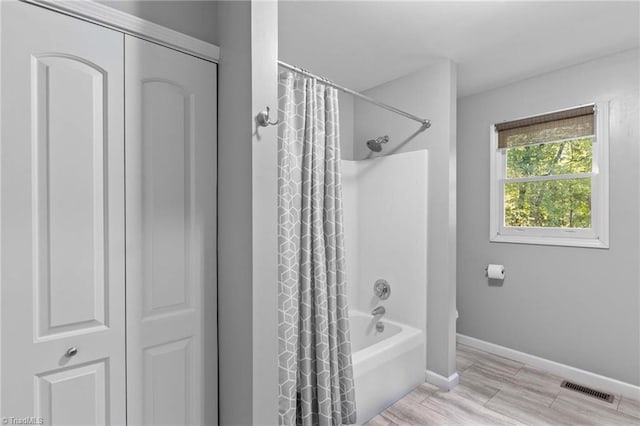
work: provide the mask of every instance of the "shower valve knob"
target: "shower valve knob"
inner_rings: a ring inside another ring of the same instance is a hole
[[[391,290],[389,284],[386,280],[382,279],[379,279],[375,282],[374,287],[374,292],[376,296],[382,300],[385,300],[389,298]]]

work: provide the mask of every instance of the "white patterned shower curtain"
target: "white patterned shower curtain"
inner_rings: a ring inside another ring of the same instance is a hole
[[[279,127],[279,185],[278,198],[279,220],[278,229],[279,249],[279,420],[281,425],[339,425],[355,423],[356,413],[346,290],[342,197],[339,168],[340,157],[337,90],[326,86],[313,79],[301,78],[289,73],[280,75],[279,90],[281,123]]]

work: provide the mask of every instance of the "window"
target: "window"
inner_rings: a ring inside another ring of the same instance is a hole
[[[491,129],[491,241],[503,242],[608,248],[608,104],[598,103],[493,125]]]

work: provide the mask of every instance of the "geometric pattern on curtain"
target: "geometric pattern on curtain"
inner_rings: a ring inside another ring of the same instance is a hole
[[[279,301],[279,421],[281,425],[332,425],[353,424],[356,420],[355,393],[353,376],[346,290],[342,192],[339,166],[340,160],[339,130],[337,90],[319,83],[313,79],[299,77],[290,73],[282,73],[279,80],[279,116],[283,118],[278,131],[278,251],[279,273],[278,287]]]

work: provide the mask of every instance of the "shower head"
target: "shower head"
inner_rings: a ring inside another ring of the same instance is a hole
[[[378,137],[378,138],[367,141],[366,144],[369,149],[374,152],[380,152],[382,149],[382,144],[390,142],[389,141],[389,136],[384,136]]]

